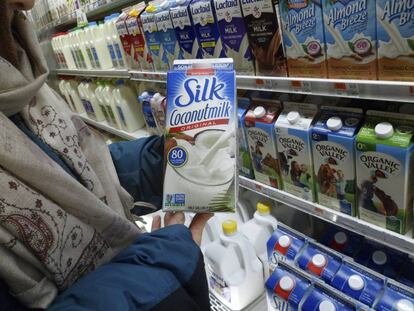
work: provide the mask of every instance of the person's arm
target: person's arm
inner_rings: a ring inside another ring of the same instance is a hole
[[[193,239],[191,231],[183,225],[173,225],[141,236],[132,245],[120,253],[109,263],[88,274],[60,295],[49,309],[51,311],[81,311],[104,310],[131,311],[140,310],[169,311],[173,310],[188,311],[210,311],[207,282],[204,267],[203,257],[199,248]]]
[[[156,136],[152,136],[147,138],[143,138],[133,141],[129,141],[114,143],[109,146],[110,152],[122,187],[130,193],[136,202],[142,201],[150,203],[159,209],[162,204],[163,182],[163,162],[164,142],[163,137]],[[141,215],[154,211],[143,208],[135,208],[132,212],[137,215]]]

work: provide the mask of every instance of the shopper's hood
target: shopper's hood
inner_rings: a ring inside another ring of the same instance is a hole
[[[0,57],[0,112],[4,113],[7,117],[19,112],[28,104],[31,102],[39,90],[44,84],[48,74],[48,69],[35,33],[33,27],[23,13],[16,13],[13,23],[13,28],[15,31],[15,37],[20,44],[18,44],[18,52],[19,68],[14,67],[6,60]],[[4,47],[6,45],[0,44]]]

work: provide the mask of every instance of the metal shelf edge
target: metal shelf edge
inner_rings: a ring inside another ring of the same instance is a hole
[[[128,71],[126,70],[119,69],[107,70],[70,70],[58,69],[50,72],[59,75],[77,76],[90,77],[116,78],[124,78],[129,79],[130,75]]]

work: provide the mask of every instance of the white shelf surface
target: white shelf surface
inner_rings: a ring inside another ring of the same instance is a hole
[[[393,232],[359,219],[339,212],[318,204],[304,200],[288,193],[271,187],[250,179],[240,176],[239,181],[240,186],[246,189],[250,190],[291,207],[339,226],[394,248],[414,256],[414,240],[410,231],[407,235],[403,235]]]
[[[308,78],[296,78],[237,75],[237,89],[266,91],[288,93],[296,93],[312,95],[367,99],[374,100],[381,100],[397,102],[414,102],[414,82],[365,80],[320,79]],[[146,72],[133,70],[129,71],[123,70],[86,70],[82,71],[76,70],[59,70],[55,70],[57,74],[96,77],[108,77],[129,78],[136,81],[143,81],[161,83],[166,83],[167,72]]]
[[[128,140],[133,140],[141,138],[151,136],[145,128],[137,130],[137,131],[130,133],[123,130],[118,129],[111,126],[105,121],[101,122],[98,122],[89,118],[89,117],[84,114],[81,114],[80,117],[87,123],[103,130],[108,132],[125,139]]]

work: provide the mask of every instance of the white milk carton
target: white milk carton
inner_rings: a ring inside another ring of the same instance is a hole
[[[326,44],[327,48],[328,72],[329,78],[352,79],[377,79],[377,60],[376,37],[376,27],[375,0],[322,0],[323,6]]]
[[[414,2],[401,0],[376,0],[377,16],[377,29],[378,51],[378,75],[380,80],[389,80],[410,81],[414,81]]]
[[[234,211],[235,205],[236,185],[235,181],[236,171],[236,141],[235,137],[237,125],[235,75],[231,59],[214,59],[212,60],[183,60],[174,62],[174,69],[168,73],[167,80],[168,81],[166,122],[165,127],[165,145],[166,167],[164,179],[164,190],[163,207],[165,211],[225,212]]]
[[[233,58],[235,71],[240,74],[254,75],[254,67],[251,49],[250,48],[243,16],[242,15],[240,4],[240,0],[214,0],[215,9],[217,18],[217,22],[224,50],[227,57]]]
[[[296,196],[310,201],[314,201],[314,189],[313,168],[310,137],[311,126],[314,118],[317,112],[317,106],[313,104],[306,104],[291,102],[285,102],[283,110],[276,122],[276,133],[277,147],[281,176],[283,180],[284,190]]]
[[[281,15],[283,39],[286,53],[289,75],[293,77],[311,77],[322,78],[327,76],[325,45],[323,22],[322,7],[317,1],[299,0],[281,0],[279,6]]]

